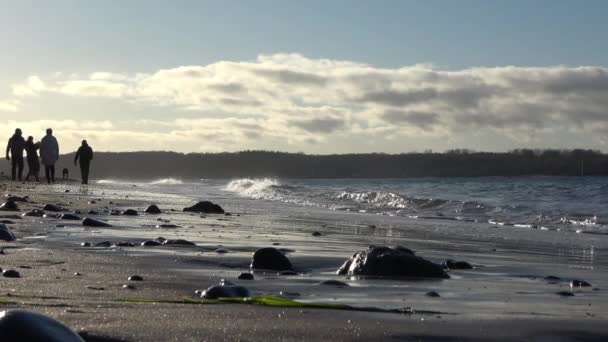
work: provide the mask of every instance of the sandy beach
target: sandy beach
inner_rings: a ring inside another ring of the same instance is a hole
[[[21,278],[1,278],[0,309],[24,309],[44,313],[65,323],[89,341],[138,341],[379,340],[504,341],[512,340],[553,341],[601,341],[608,338],[608,328],[604,323],[608,315],[606,235],[491,226],[486,223],[466,225],[451,221],[414,219],[342,212],[217,195],[208,199],[222,206],[230,215],[184,213],[183,207],[194,204],[195,199],[143,192],[136,186],[79,185],[67,183],[50,186],[6,182],[2,195],[28,196],[28,202],[19,203],[19,212],[2,211],[0,215],[18,239],[14,242],[1,242],[0,268],[19,271]],[[450,270],[450,280],[413,280],[338,276],[334,273],[347,258],[370,245],[404,246],[436,264],[446,259],[464,260],[475,267],[470,270]],[[203,302],[195,292],[219,283],[222,278],[247,288],[253,297],[274,295],[301,303],[344,304],[362,311],[328,308],[269,306],[247,303]],[[252,253],[262,247],[280,248],[294,265],[295,275],[254,272],[255,280],[238,280],[238,274],[249,271]],[[113,227],[83,227],[80,221],[20,215],[33,209],[41,209],[50,202],[72,213],[109,222]],[[166,239],[185,239],[197,245],[175,247],[167,246],[141,247],[141,242],[162,237]],[[81,243],[103,243],[133,242],[134,247],[83,247]],[[112,210],[121,211],[135,208],[139,216],[110,215]],[[162,214],[144,214],[144,208],[153,203],[161,208]],[[584,280],[592,286],[570,288],[571,280]],[[349,286],[320,285],[325,280],[340,280]],[[144,281],[128,281],[134,274],[142,277]],[[440,297],[428,296],[432,290]],[[94,209],[98,215],[85,214]]]

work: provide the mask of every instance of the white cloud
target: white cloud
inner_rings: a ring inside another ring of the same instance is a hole
[[[3,100],[5,101],[0,101],[0,112],[17,112],[19,109],[19,101],[15,100]]]
[[[296,54],[259,55],[256,60],[239,62],[223,61],[201,66],[182,66],[149,73],[121,74],[98,71],[82,76],[61,73],[48,77],[33,75],[22,83],[13,85],[13,95],[23,98],[43,93],[118,99],[131,102],[174,107],[182,110],[224,113],[224,118],[187,120],[148,120],[143,126],[167,134],[166,141],[192,141],[188,136],[197,136],[200,141],[217,141],[216,146],[228,148],[259,141],[262,136],[269,145],[275,138],[294,144],[328,141],[337,137],[370,136],[382,135],[394,140],[402,136],[437,137],[465,137],[472,131],[488,131],[515,142],[524,140],[533,141],[537,134],[588,133],[605,132],[608,126],[608,68],[583,66],[469,68],[460,70],[448,70],[425,64],[388,69],[355,62],[324,59],[312,59]]]

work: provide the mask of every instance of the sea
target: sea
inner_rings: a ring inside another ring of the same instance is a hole
[[[313,207],[329,211],[400,217],[410,220],[447,220],[470,224],[486,223],[491,226],[508,226],[533,229],[599,233],[608,233],[608,177],[550,177],[538,176],[532,177],[418,178],[396,179],[297,179],[261,178],[180,180],[169,178],[150,181],[102,180],[96,182],[108,188],[129,193],[133,197],[150,198],[152,194],[185,203],[209,198],[246,199],[262,202],[277,203],[288,206]]]

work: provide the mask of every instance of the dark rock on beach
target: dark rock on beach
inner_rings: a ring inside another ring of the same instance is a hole
[[[112,227],[112,225],[106,222],[93,219],[89,218],[85,218],[82,222],[83,227],[84,226],[99,227]]]
[[[148,240],[141,243],[141,246],[149,247],[154,246],[158,246],[162,245],[162,243],[158,241],[154,240]]]
[[[164,245],[177,246],[195,246],[197,245],[193,242],[187,240],[181,239],[171,239],[167,240],[165,240],[161,243]]]
[[[0,210],[3,211],[19,211],[19,208],[15,201],[7,201],[0,205]]]
[[[111,247],[112,245],[113,244],[109,241],[105,241],[97,243],[93,246],[96,247],[103,247],[101,248]]]
[[[215,285],[210,287],[201,293],[201,298],[207,299],[230,298],[241,298],[250,297],[250,293],[248,289],[244,287],[227,282],[220,285]]]
[[[428,291],[425,295],[429,297],[437,298],[440,297],[439,293],[435,291]]]
[[[3,277],[10,278],[19,278],[21,277],[19,272],[18,271],[9,269],[10,270],[6,270],[2,271],[2,273]]]
[[[142,277],[138,275],[133,275],[128,278],[129,281],[143,281],[143,277]]]
[[[46,204],[43,208],[44,211],[59,212],[63,210],[63,209],[56,205],[50,204]]]
[[[570,286],[573,287],[591,287],[592,285],[588,282],[587,281],[578,279],[575,279],[570,282]]]
[[[560,291],[555,294],[557,294],[563,297],[571,297],[576,295],[573,292],[569,291]]]
[[[314,232],[310,235],[317,237],[322,235],[320,232],[316,231]]]
[[[367,249],[356,253],[343,264],[336,274],[354,276],[352,275],[371,276],[405,277],[422,278],[434,278],[447,279],[449,276],[440,265],[414,255],[412,251],[406,248],[397,247],[393,248],[385,246],[371,246]]]
[[[89,210],[88,213],[90,215],[98,215],[98,212],[94,210]]]
[[[269,247],[259,249],[253,254],[250,269],[268,270],[281,271],[288,270],[292,270],[292,265],[288,258],[275,248]]]
[[[194,205],[183,209],[184,212],[208,213],[215,214],[223,214],[225,213],[224,209],[220,206],[216,204],[209,201],[201,201]]]
[[[133,243],[129,242],[122,241],[124,242],[118,242],[114,244],[114,247],[134,247],[135,245]]]
[[[282,271],[277,274],[277,275],[282,276],[294,276],[298,275],[298,273],[294,271],[290,270],[285,270],[287,271]]]
[[[350,286],[346,283],[338,280],[325,280],[327,281],[323,281],[318,285],[336,286],[341,287],[345,287]]]
[[[9,310],[0,312],[0,339],[3,341],[9,341],[32,342],[36,341],[55,342],[85,342],[82,338],[62,323],[47,316],[34,312],[22,310]]]
[[[84,242],[80,244],[82,245],[80,246],[85,247],[92,247],[92,244],[89,242]]]
[[[150,214],[161,214],[161,210],[160,209],[157,205],[153,204],[149,206],[144,210],[145,213]]]
[[[16,238],[12,231],[4,224],[0,224],[0,240],[6,241],[8,242],[16,240]]]
[[[27,203],[28,201],[29,200],[25,197],[13,196],[7,195],[6,197],[6,201],[19,202]]]
[[[74,214],[64,213],[66,214],[62,214],[59,218],[63,220],[82,220],[82,218]]]
[[[252,273],[244,272],[245,273],[240,273],[237,279],[242,280],[254,280],[254,275]]]
[[[446,259],[448,260],[443,261],[441,265],[444,269],[449,270],[464,270],[473,269],[472,265],[465,261],[458,261],[451,259]]]
[[[123,214],[121,215],[130,216],[138,216],[138,212],[136,210],[132,209],[127,209],[121,213]]]

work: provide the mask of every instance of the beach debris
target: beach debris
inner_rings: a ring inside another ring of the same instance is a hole
[[[429,297],[437,298],[440,297],[439,293],[435,291],[427,291],[425,295]]]
[[[144,280],[143,277],[142,277],[138,275],[133,275],[128,278],[128,281],[142,281]]]
[[[158,246],[162,245],[162,243],[158,241],[154,240],[148,240],[141,243],[141,246],[149,247],[154,246]]]
[[[132,209],[127,209],[122,212],[122,215],[127,216],[138,216],[138,212],[136,210]]]
[[[185,212],[208,213],[215,214],[224,214],[225,212],[223,208],[217,204],[213,203],[209,201],[202,201],[190,207],[187,207],[182,210]]]
[[[145,213],[150,214],[160,214],[162,213],[159,207],[155,204],[150,204],[144,211]]]
[[[74,214],[66,213],[64,214],[62,214],[59,218],[63,220],[82,220],[82,218]]]
[[[19,208],[15,201],[11,201],[10,200],[5,202],[1,205],[0,206],[0,210],[5,211],[19,211]]]
[[[44,211],[58,212],[63,211],[63,209],[56,205],[50,204],[46,204],[43,208]]]
[[[458,261],[451,259],[447,259],[441,263],[441,266],[446,270],[464,270],[473,269],[473,266],[469,263],[465,261]]]
[[[6,201],[18,202],[22,202],[26,203],[28,202],[28,198],[26,197],[14,196],[10,195],[6,195]]]
[[[437,264],[417,256],[410,250],[403,247],[371,246],[364,250],[356,253],[341,266],[336,273],[340,275],[346,275],[353,276],[357,275],[368,276],[411,277],[416,278],[436,278],[447,279],[450,277],[441,266]]]
[[[570,282],[570,286],[574,288],[575,287],[591,287],[592,285],[588,282],[584,280],[576,279],[575,279]]]
[[[4,224],[0,224],[0,240],[6,241],[8,242],[17,240],[13,232]]]
[[[111,245],[113,244],[109,241],[105,241],[97,243],[93,246],[96,247],[100,247],[105,248],[113,246]]]
[[[182,239],[171,239],[167,240],[165,240],[161,243],[164,245],[179,246],[196,246],[196,244],[195,243],[188,240]]]
[[[243,272],[242,274],[241,272],[237,278],[237,279],[242,280],[254,280],[254,275],[251,273],[247,272]]]
[[[82,224],[83,226],[100,227],[112,227],[112,225],[106,222],[97,220],[90,218],[85,218],[84,220],[83,218]]]
[[[333,280],[327,280],[323,281],[318,285],[335,286],[342,287],[346,287],[350,286],[350,285],[344,282],[337,280]]]
[[[2,273],[3,277],[10,278],[19,278],[21,277],[19,272],[15,270],[9,269],[2,271]]]
[[[251,269],[266,270],[282,271],[287,270],[292,270],[292,265],[289,259],[282,253],[278,249],[271,247],[265,247],[267,248],[262,248],[255,251],[252,256],[252,260],[250,266]]]
[[[322,235],[320,232],[316,231],[315,231],[310,235],[317,237]]]
[[[565,297],[571,297],[576,295],[573,292],[569,291],[560,291],[555,294]]]
[[[219,285],[214,285],[201,292],[201,298],[206,299],[231,298],[243,298],[250,297],[250,293],[248,289],[242,286],[237,285],[227,281],[222,280]]]
[[[92,247],[92,244],[89,242],[84,242],[80,244],[82,245],[80,246],[85,247]]]
[[[35,341],[58,342],[85,342],[82,338],[64,324],[54,319],[39,313],[23,310],[8,310],[0,312],[0,336],[3,341]]]

